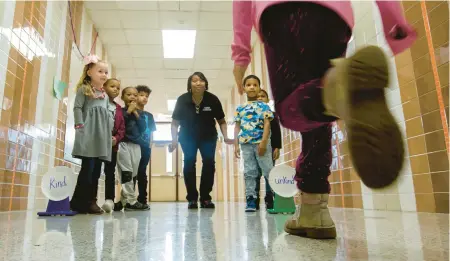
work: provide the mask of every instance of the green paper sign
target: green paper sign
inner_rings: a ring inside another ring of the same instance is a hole
[[[55,97],[59,100],[63,100],[62,99],[64,95],[64,91],[67,87],[67,84],[55,78],[54,79],[53,89],[53,93]]]

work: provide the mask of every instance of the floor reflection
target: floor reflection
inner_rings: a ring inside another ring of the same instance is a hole
[[[283,231],[284,222],[289,216],[268,214],[264,212],[244,213],[242,204],[218,204],[216,210],[188,210],[185,204],[169,203],[153,204],[150,212],[130,212],[99,216],[81,215],[69,217],[38,218],[35,212],[0,213],[0,260],[12,261],[17,260],[51,260],[115,260],[138,261],[144,260],[181,261],[207,260],[212,261],[306,260],[311,261],[348,260],[449,260],[449,234],[448,215],[333,209],[332,214],[337,226],[338,236],[337,240],[313,240],[287,235]]]

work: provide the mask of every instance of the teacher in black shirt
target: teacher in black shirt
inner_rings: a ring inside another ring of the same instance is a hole
[[[212,190],[214,182],[215,166],[215,154],[218,134],[216,128],[216,120],[219,125],[226,142],[232,144],[233,140],[228,139],[227,132],[227,126],[223,109],[218,97],[208,91],[208,81],[202,72],[195,72],[188,78],[187,87],[188,92],[178,97],[172,116],[172,123],[171,127],[172,139],[172,143],[169,148],[170,152],[176,148],[179,141],[184,154],[184,162],[183,171],[184,179],[187,191],[188,209],[194,209],[198,208],[198,192],[196,186],[196,161],[198,149],[202,157],[203,163],[200,188],[200,206],[203,208],[213,208],[216,206],[212,203],[210,193]]]

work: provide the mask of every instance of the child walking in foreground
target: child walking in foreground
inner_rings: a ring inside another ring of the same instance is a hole
[[[125,123],[125,136],[123,140],[119,145],[119,148],[117,161],[118,169],[121,179],[122,188],[121,193],[121,200],[115,204],[114,209],[115,211],[119,211],[124,208],[129,211],[144,210],[148,210],[150,206],[139,203],[137,200],[133,178],[137,176],[139,164],[141,157],[141,138],[146,129],[146,124],[145,119],[141,114],[137,108],[137,102],[138,93],[135,87],[126,87],[122,92],[122,97],[121,97],[125,104],[125,108],[123,108],[123,112]]]
[[[354,23],[351,1],[233,1],[234,40],[232,46],[232,56],[235,63],[234,76],[242,94],[242,80],[251,58],[251,32],[254,25],[263,43],[276,111],[283,126],[302,133],[302,151],[297,161],[296,174],[297,185],[301,192],[301,202],[295,215],[285,223],[285,231],[291,234],[313,238],[336,238],[336,229],[327,206],[330,189],[328,179],[332,157],[331,148],[332,122],[339,118],[345,122],[350,154],[354,167],[365,185],[372,188],[381,188],[392,184],[398,176],[404,160],[404,145],[400,130],[386,104],[384,90],[388,85],[389,72],[387,59],[384,53],[379,47],[371,46],[360,49],[349,58],[344,58]],[[397,54],[410,47],[416,38],[416,34],[404,18],[400,2],[390,1],[376,1],[382,18],[384,35],[393,54]]]
[[[114,118],[114,127],[112,133],[112,149],[111,162],[105,162],[104,168],[105,178],[105,202],[102,207],[105,212],[109,213],[114,209],[115,186],[115,172],[117,161],[117,156],[118,146],[125,134],[125,125],[121,106],[113,100],[120,94],[120,81],[114,78],[106,80],[104,87],[105,91],[109,98],[108,108],[111,114]],[[97,159],[94,171],[94,184],[93,188],[96,196],[98,192],[98,183],[101,173],[101,167],[103,162]]]
[[[140,161],[137,175],[134,179],[134,183],[138,182],[138,201],[144,205],[148,205],[147,191],[148,183],[147,169],[149,162],[151,158],[151,145],[153,133],[156,129],[154,118],[152,114],[144,110],[145,105],[148,103],[148,98],[151,93],[151,89],[144,85],[139,85],[135,88],[138,92],[138,97],[136,102],[137,108],[140,112],[140,115],[146,123],[146,128],[142,135],[140,140],[141,150],[141,157]]]
[[[108,68],[107,64],[101,61],[95,56],[86,56],[84,60],[85,64],[82,75],[76,87],[76,94],[73,111],[74,111],[75,129],[75,139],[72,154],[73,156],[82,160],[81,169],[79,173],[75,190],[70,203],[71,209],[80,213],[101,214],[103,212],[96,203],[97,191],[94,182],[94,168],[97,161],[107,162],[111,161],[112,142],[111,133],[113,129],[113,118],[108,109],[109,99],[104,90],[103,86],[107,79],[108,73]]]
[[[249,75],[243,80],[244,90],[247,96],[247,104],[238,106],[236,110],[234,121],[236,122],[235,129],[235,157],[240,158],[240,153],[239,144],[242,151],[244,164],[245,191],[247,204],[245,212],[256,212],[256,180],[259,174],[258,168],[260,168],[263,176],[267,178],[270,171],[273,167],[272,154],[272,150],[270,142],[270,122],[273,118],[273,114],[268,105],[257,100],[257,96],[260,90],[259,78],[253,75]]]
[[[271,133],[270,138],[272,150],[272,154],[273,164],[275,167],[275,161],[279,158],[280,154],[280,149],[282,148],[282,144],[281,129],[279,123],[277,119],[274,114],[274,117],[270,124]],[[274,194],[269,184],[268,178],[264,176],[265,180],[265,197],[266,209],[273,209],[274,205]],[[260,188],[260,182],[262,175],[261,169],[259,169],[259,174],[257,178],[256,189],[257,198],[256,201],[256,207],[259,211],[260,198],[259,200]],[[263,102],[267,104],[269,103],[269,97],[266,91],[261,89],[257,96],[257,100]],[[257,80],[260,84],[260,80],[258,77]]]

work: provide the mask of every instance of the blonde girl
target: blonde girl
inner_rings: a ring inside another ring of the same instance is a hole
[[[73,156],[82,160],[81,169],[79,173],[76,187],[71,202],[71,209],[80,213],[100,214],[104,212],[101,209],[96,203],[96,197],[97,191],[93,181],[94,177],[93,173],[96,159],[106,162],[111,162],[112,146],[112,132],[114,121],[112,114],[108,111],[109,98],[103,88],[108,76],[108,67],[106,63],[100,60],[94,55],[85,56],[84,62],[85,64],[82,75],[76,87],[76,96],[73,109],[76,129],[74,145],[72,153]]]

